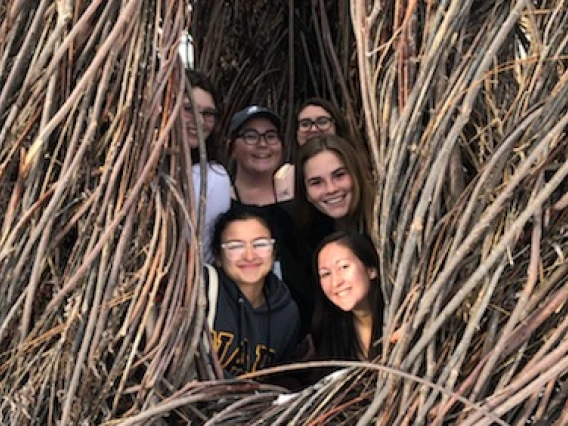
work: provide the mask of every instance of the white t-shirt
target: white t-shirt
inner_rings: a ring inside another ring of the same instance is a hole
[[[230,208],[231,200],[231,183],[228,173],[224,167],[217,163],[207,163],[207,180],[206,197],[204,234],[204,260],[209,263],[213,262],[214,258],[211,249],[211,241],[213,226],[219,214],[223,213]],[[192,167],[192,174],[196,205],[196,210],[199,202],[201,180],[200,165],[195,163]]]

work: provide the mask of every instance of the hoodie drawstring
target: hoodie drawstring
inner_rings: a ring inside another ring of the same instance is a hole
[[[244,371],[248,371],[248,368],[246,360],[247,360],[249,353],[245,354],[246,345],[244,343],[243,339],[243,335],[245,335],[243,328],[244,328],[245,319],[245,315],[244,311],[245,307],[245,303],[244,299],[242,295],[240,295],[237,301],[239,306],[238,329],[238,333],[237,338],[238,344],[241,349],[242,357],[242,363],[241,367]]]
[[[270,350],[271,346],[270,345],[270,341],[271,319],[271,308],[269,299],[266,287],[264,284],[263,289],[263,294],[267,308],[267,329],[266,342],[266,346],[267,350]]]

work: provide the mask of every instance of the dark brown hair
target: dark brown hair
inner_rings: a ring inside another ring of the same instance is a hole
[[[337,135],[349,140],[351,143],[351,136],[348,124],[340,110],[331,102],[325,99],[315,97],[307,99],[301,103],[297,110],[295,115],[296,119],[296,131],[298,128],[298,117],[303,110],[308,106],[319,106],[328,112],[334,121],[336,132]]]
[[[217,116],[213,130],[205,142],[207,158],[209,162],[216,162],[222,164],[224,164],[223,152],[220,145],[220,129],[221,103],[218,94],[210,80],[201,72],[196,70],[186,69],[186,78],[189,84],[186,84],[186,91],[190,88],[199,88],[208,93],[212,96],[217,112]],[[194,164],[199,163],[199,156],[197,148],[192,148],[191,153],[192,163]]]

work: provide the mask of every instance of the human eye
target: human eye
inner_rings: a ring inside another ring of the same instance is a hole
[[[226,251],[234,253],[243,250],[245,246],[244,242],[238,241],[233,241],[223,244],[223,248],[224,247]]]
[[[183,109],[185,113],[193,113],[193,107],[191,103],[186,103],[184,104],[183,105]]]
[[[298,121],[298,125],[300,129],[305,130],[311,129],[310,128],[312,124],[312,120],[310,119],[303,119]]]
[[[252,246],[255,251],[260,255],[262,256],[266,256],[270,254],[272,252],[274,240],[265,238],[261,238],[263,239],[258,239],[252,242]]]
[[[320,280],[323,280],[330,277],[331,274],[329,270],[319,270],[318,273]]]
[[[307,181],[307,185],[313,187],[315,187],[321,185],[322,181],[320,178],[312,178]]]
[[[243,132],[242,137],[248,145],[249,144],[256,144],[259,140],[259,135],[256,131],[252,130],[247,131]]]
[[[265,238],[261,238],[253,241],[252,246],[256,249],[263,249],[271,246],[271,240]]]
[[[210,120],[214,120],[217,116],[217,111],[213,109],[204,109],[201,113],[204,118],[205,119]]]
[[[330,117],[321,116],[316,119],[316,125],[320,127],[324,127],[330,124],[332,120]]]
[[[279,139],[278,132],[276,131],[267,131],[264,136],[267,143],[274,143],[278,141]]]
[[[339,168],[341,169],[337,169],[333,174],[334,177],[337,178],[342,178],[349,175],[349,173],[346,168]]]

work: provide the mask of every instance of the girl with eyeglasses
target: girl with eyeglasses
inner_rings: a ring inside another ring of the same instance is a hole
[[[274,173],[282,163],[283,145],[281,133],[282,127],[282,120],[277,114],[268,108],[252,105],[241,110],[232,117],[229,127],[229,151],[233,165],[231,169],[233,182],[233,205],[249,205],[258,206],[269,221],[279,245],[278,255],[275,260],[273,270],[277,276],[285,282],[299,307],[302,318],[302,335],[308,332],[312,296],[307,293],[307,279],[302,268],[298,268],[298,251],[296,243],[292,201],[288,197],[280,196],[276,190]]]
[[[322,98],[309,98],[302,103],[297,110],[296,119],[297,124],[296,129],[296,139],[298,146],[302,146],[310,138],[322,134],[336,134],[350,140],[349,128],[344,117],[334,104]]]
[[[206,261],[213,261],[209,237],[212,225],[216,217],[229,209],[231,200],[231,184],[228,172],[222,164],[219,142],[219,112],[220,102],[212,84],[203,73],[193,70],[186,70],[186,77],[191,88],[193,100],[195,101],[195,108],[189,95],[184,96],[183,107],[183,117],[185,124],[185,138],[190,148],[192,164],[192,177],[196,205],[199,201],[201,181],[201,168],[199,163],[198,134],[198,126],[201,127],[205,141],[207,160],[206,170],[207,182],[205,213],[204,257]]]
[[[214,310],[214,317],[212,330],[214,349],[224,370],[234,376],[290,361],[296,348],[300,324],[298,308],[287,287],[272,271],[276,253],[276,242],[270,226],[261,211],[256,207],[234,206],[218,218],[215,224],[212,241],[212,246],[215,259],[215,272],[217,280],[217,290],[214,297],[210,297],[209,311]],[[208,293],[209,295],[213,276],[207,275]],[[211,299],[217,299],[212,307]]]
[[[313,97],[305,100],[299,107],[296,114],[296,144],[294,152],[297,152],[298,148],[305,144],[307,140],[318,135],[327,134],[339,135],[352,144],[352,137],[346,120],[338,108],[331,102],[321,98]],[[293,198],[294,194],[294,164],[286,163],[276,173],[275,185],[280,198]]]

